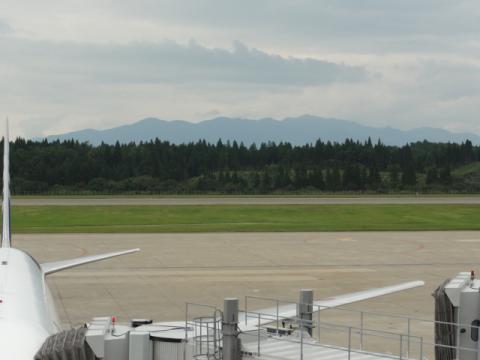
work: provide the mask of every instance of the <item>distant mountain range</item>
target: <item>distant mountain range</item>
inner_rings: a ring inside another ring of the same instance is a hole
[[[118,141],[122,143],[148,141],[157,138],[179,144],[193,142],[202,139],[215,144],[220,138],[224,143],[228,140],[242,142],[247,145],[254,143],[258,144],[269,141],[280,142],[289,142],[296,145],[302,145],[308,143],[313,143],[317,140],[342,142],[347,138],[364,141],[370,137],[375,143],[379,138],[384,143],[390,145],[403,145],[407,143],[426,140],[433,142],[461,142],[469,139],[475,144],[480,144],[480,136],[472,133],[453,133],[442,129],[423,127],[405,131],[389,127],[370,127],[351,121],[305,115],[299,117],[280,120],[268,118],[257,120],[221,117],[196,123],[184,121],[167,121],[155,118],[147,118],[135,123],[104,130],[89,129],[58,135],[47,136],[48,141],[73,139],[97,145],[102,142],[112,144]]]

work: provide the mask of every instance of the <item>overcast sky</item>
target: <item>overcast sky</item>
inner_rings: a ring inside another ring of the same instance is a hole
[[[179,119],[194,121],[221,116],[254,118],[271,117],[280,118],[309,114],[353,120],[372,126],[391,126],[404,129],[425,126],[480,133],[480,2],[476,0],[262,0],[127,0],[39,1],[1,0],[0,5],[0,117],[11,117],[13,135],[34,136],[60,133],[89,127],[103,129],[153,116],[168,120]]]

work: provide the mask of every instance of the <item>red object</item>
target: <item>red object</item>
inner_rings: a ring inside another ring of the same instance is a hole
[[[111,318],[113,324],[114,324],[118,321],[117,320],[116,316],[112,316],[112,320]]]
[[[473,280],[475,279],[475,271],[473,270],[471,270],[471,274],[470,279]]]

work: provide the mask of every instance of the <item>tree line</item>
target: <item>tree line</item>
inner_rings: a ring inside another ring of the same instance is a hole
[[[342,143],[318,141],[313,144],[294,146],[288,143],[265,143],[247,146],[241,143],[219,141],[215,144],[200,141],[186,144],[174,144],[160,140],[138,143],[93,146],[75,141],[34,141],[18,138],[11,146],[12,191],[17,194],[76,193],[220,193],[259,194],[301,192],[383,192],[413,191],[432,192],[472,192],[480,190],[479,181],[474,177],[457,176],[455,170],[480,160],[480,148],[469,141],[462,143],[442,143],[418,142],[399,147],[386,145],[381,142],[346,140]]]

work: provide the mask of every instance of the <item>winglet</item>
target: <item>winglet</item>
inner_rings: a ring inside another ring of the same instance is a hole
[[[10,183],[9,160],[9,122],[7,117],[5,126],[4,143],[4,149],[3,172],[3,193],[2,216],[3,223],[2,234],[2,238],[1,247],[6,248],[11,247],[11,239],[10,200]]]

